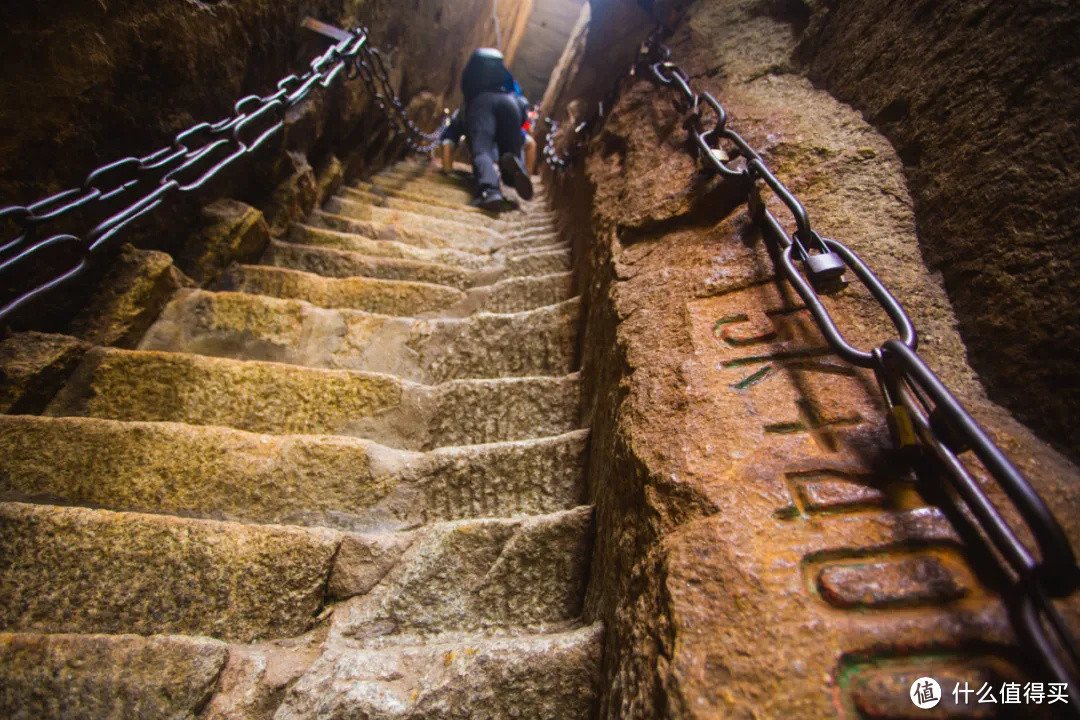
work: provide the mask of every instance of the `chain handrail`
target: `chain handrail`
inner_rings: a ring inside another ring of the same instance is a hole
[[[886,417],[894,444],[950,520],[959,526],[974,524],[967,536],[999,569],[1004,598],[1018,640],[1057,682],[1069,684],[1069,712],[1080,718],[1080,651],[1053,601],[1080,590],[1080,568],[1073,548],[1059,521],[1032,486],[917,353],[917,334],[913,322],[898,301],[856,253],[838,241],[821,237],[813,228],[805,208],[747,141],[729,125],[726,109],[708,92],[695,92],[690,78],[671,58],[671,51],[661,41],[665,29],[659,26],[647,39],[628,75],[641,75],[675,92],[677,108],[686,113],[696,158],[702,167],[744,187],[751,216],[774,248],[779,271],[800,296],[831,349],[848,363],[874,371],[888,412]],[[897,336],[869,350],[854,347],[847,341],[820,296],[842,286],[848,269],[864,285],[895,327]],[[560,124],[550,119],[544,156],[554,173],[571,167],[589,140],[588,133],[603,117],[610,100],[600,104],[590,120],[577,126],[567,154],[560,156],[553,148]],[[1012,504],[1034,540],[1035,552],[1028,548],[960,457],[980,464]],[[760,196],[764,188],[771,190],[792,215],[796,230],[790,235]],[[704,121],[711,115],[711,128]],[[742,167],[733,165],[741,157]]]
[[[370,45],[367,28],[358,27],[350,31],[337,30],[333,37],[339,40],[313,59],[302,75],[291,74],[281,79],[272,94],[244,96],[233,105],[233,115],[214,123],[201,122],[176,134],[172,144],[142,157],[129,157],[103,165],[89,173],[80,187],[69,189],[25,206],[0,207],[0,219],[17,225],[17,235],[0,246],[0,288],[32,270],[33,263],[48,249],[67,246],[76,254],[74,265],[30,289],[0,301],[0,323],[37,298],[51,292],[84,274],[93,262],[115,248],[117,236],[129,223],[161,206],[173,196],[198,190],[227,168],[258,151],[285,126],[286,112],[307,98],[315,88],[327,89],[340,76],[362,79],[375,102],[414,151],[427,152],[437,144],[439,132],[425,133],[412,122],[394,89],[380,51]],[[92,213],[90,229],[81,235],[42,232],[79,211]]]

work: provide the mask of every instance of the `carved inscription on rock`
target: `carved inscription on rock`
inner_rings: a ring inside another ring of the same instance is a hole
[[[706,668],[727,691],[700,698],[700,704],[722,714],[738,708],[737,697],[754,697],[753,684],[766,667],[782,669],[782,689],[755,703],[768,714],[782,711],[802,716],[874,717],[886,691],[879,679],[858,686],[840,681],[852,657],[919,656],[920,648],[969,652],[975,642],[982,648],[1003,647],[1009,640],[1001,609],[965,562],[961,542],[941,512],[927,505],[912,488],[907,470],[891,455],[879,389],[872,373],[847,364],[832,353],[799,298],[785,285],[766,283],[689,303],[695,358],[688,372],[689,435],[697,440],[684,448],[687,468],[701,476],[720,512],[710,518],[702,537],[717,546],[730,597],[693,599],[690,603],[723,605],[728,623],[754,627],[741,646],[729,631],[714,627],[712,636],[693,617],[686,619],[686,632],[697,633],[711,660]],[[874,340],[856,324],[848,324],[849,340],[865,347]],[[686,590],[671,582],[672,592],[693,595],[693,583]],[[836,314],[843,320],[842,297]]]

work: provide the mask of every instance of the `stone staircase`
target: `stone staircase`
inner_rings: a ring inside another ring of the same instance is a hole
[[[181,289],[136,349],[91,349],[42,416],[0,415],[0,714],[29,718],[585,718],[590,714],[599,674],[601,628],[581,620],[592,537],[592,509],[582,505],[588,431],[579,427],[575,348],[580,306],[572,291],[569,248],[557,241],[552,215],[537,202],[495,218],[467,206],[467,184],[408,161],[340,193],[268,248],[261,265],[234,266],[218,290]]]

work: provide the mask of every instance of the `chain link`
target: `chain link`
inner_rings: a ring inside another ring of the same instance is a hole
[[[822,237],[813,229],[807,211],[792,192],[773,174],[757,151],[729,125],[726,109],[710,93],[694,91],[690,76],[671,59],[671,51],[661,42],[663,27],[654,31],[644,43],[630,75],[639,74],[672,91],[678,111],[685,113],[700,166],[744,187],[751,216],[778,252],[774,253],[780,271],[800,296],[832,350],[849,363],[875,371],[888,413],[887,420],[900,459],[909,461],[921,486],[942,509],[972,547],[993,561],[1017,638],[1057,682],[1068,683],[1070,697],[1069,712],[1080,718],[1080,655],[1075,641],[1053,602],[1080,589],[1080,571],[1073,548],[1058,520],[1032,486],[917,354],[917,334],[912,321],[897,300],[857,254],[838,241]],[[897,336],[868,351],[849,344],[820,297],[843,286],[848,271],[864,285],[896,329]],[[1035,552],[1028,548],[968,468],[976,461],[1010,501],[1034,541]],[[580,131],[593,128],[602,115],[600,110],[590,121],[579,126],[566,156],[556,154],[554,144],[559,125],[551,120],[544,156],[554,172],[570,168],[589,140]],[[770,190],[791,213],[796,230],[790,235],[760,196],[765,189]]]
[[[412,149],[425,153],[437,144],[439,133],[424,133],[411,120],[395,92],[380,52],[369,45],[369,32],[363,26],[342,34],[342,39],[314,58],[302,75],[291,74],[278,81],[275,91],[265,96],[249,95],[235,102],[232,116],[213,123],[201,122],[176,134],[172,144],[142,157],[128,157],[102,166],[89,173],[81,187],[63,191],[29,205],[0,208],[0,220],[16,227],[15,238],[0,245],[0,288],[13,295],[0,308],[0,323],[40,296],[50,293],[86,272],[92,263],[114,250],[120,232],[136,219],[156,209],[173,197],[201,189],[219,174],[260,150],[283,130],[287,111],[302,102],[315,90],[328,88],[341,76],[362,79],[375,102]],[[21,293],[10,288],[42,264],[43,252],[52,252],[64,247],[74,256],[73,264],[61,273]],[[51,226],[74,220],[76,213],[85,213],[90,229],[81,235],[45,232]]]

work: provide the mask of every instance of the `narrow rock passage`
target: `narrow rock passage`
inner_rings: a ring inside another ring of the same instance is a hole
[[[538,202],[496,218],[469,208],[465,183],[407,161],[338,194],[269,248],[260,265],[234,267],[219,290],[180,290],[136,349],[94,348],[42,416],[0,416],[0,622],[0,686],[38,717],[372,718],[588,718],[599,672],[601,628],[581,621],[593,529],[592,508],[583,505],[587,430],[579,426],[575,347],[580,305],[572,290],[569,247],[558,243],[551,215]]]

